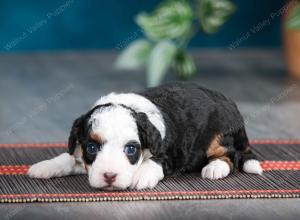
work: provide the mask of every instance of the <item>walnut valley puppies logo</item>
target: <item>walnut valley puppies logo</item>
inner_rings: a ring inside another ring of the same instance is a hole
[[[74,89],[74,84],[70,83],[70,84],[66,86],[66,87],[55,94],[54,95],[47,98],[39,105],[31,110],[31,111],[17,122],[10,127],[9,128],[5,133],[7,134],[5,135],[11,135],[15,133],[16,131],[22,127],[33,118],[43,112],[47,111],[48,107],[53,104],[54,104],[60,100],[68,93],[73,89]]]
[[[137,29],[139,30],[135,31],[130,35],[125,38],[120,42],[116,45],[116,49],[121,50],[128,46],[131,43],[138,38],[144,34],[142,33],[144,33],[142,29]]]
[[[231,43],[228,47],[229,50],[232,50],[238,47],[252,36],[260,32],[267,27],[271,25],[271,24],[276,18],[280,17],[291,7],[292,7],[297,4],[297,1],[293,1],[289,4],[286,4],[282,7],[276,11],[271,12],[265,19],[259,22],[253,26],[245,33],[244,33],[241,35]]]
[[[8,208],[6,215],[0,217],[4,217],[4,219],[9,220],[14,218],[15,217],[29,205],[26,204],[21,204],[19,205],[15,208],[14,209],[10,209]]]
[[[32,34],[33,34],[39,30],[43,27],[44,27],[54,18],[60,15],[68,8],[74,3],[74,0],[68,0],[63,4],[58,7],[54,10],[53,11],[49,11],[44,18],[40,19],[40,20],[35,22],[29,26],[19,35],[7,43],[5,44],[4,49],[8,51],[15,47],[30,36]]]
[[[297,84],[293,84],[281,91],[278,95],[274,96],[264,105],[259,109],[244,117],[244,124],[246,125],[252,120],[262,115],[266,112],[271,111],[272,105],[273,105],[281,101],[285,98],[289,96],[292,92],[300,88]],[[174,93],[177,90],[172,88],[167,91],[161,96],[154,98],[153,101],[157,104],[170,102],[169,97],[174,95]],[[237,131],[244,126],[243,124],[236,122],[238,123],[233,123],[231,127],[229,128],[228,133],[232,133]]]
[[[261,116],[265,113],[271,111],[272,106],[277,103],[278,103],[288,96],[294,91],[300,88],[299,87],[297,84],[292,84],[292,85],[285,89],[276,96],[272,97],[267,103],[257,110],[248,115],[244,117],[244,121],[245,125],[248,125],[250,121]],[[228,132],[228,133],[232,133],[238,130],[243,127],[243,125],[238,123],[236,123],[232,125]]]

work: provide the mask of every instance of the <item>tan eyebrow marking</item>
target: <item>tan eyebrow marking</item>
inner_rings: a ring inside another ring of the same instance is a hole
[[[90,138],[94,140],[96,142],[100,144],[104,143],[105,141],[102,135],[100,134],[102,133],[96,133],[92,131],[90,134]]]

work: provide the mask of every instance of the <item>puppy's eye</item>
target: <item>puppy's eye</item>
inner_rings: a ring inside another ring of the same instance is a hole
[[[98,150],[99,150],[99,146],[94,143],[88,143],[86,150],[88,154],[93,155],[97,154]]]
[[[131,156],[135,154],[136,152],[137,151],[135,146],[131,144],[127,144],[127,146],[126,144],[124,148],[124,152],[127,156]]]

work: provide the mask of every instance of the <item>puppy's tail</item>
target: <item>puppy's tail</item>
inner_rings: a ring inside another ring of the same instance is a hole
[[[259,161],[258,161],[256,157],[251,150],[247,135],[246,136],[245,128],[242,128],[238,130],[234,136],[234,144],[235,148],[240,154],[239,164],[241,169],[245,172],[247,173],[256,174],[262,175],[263,171]]]

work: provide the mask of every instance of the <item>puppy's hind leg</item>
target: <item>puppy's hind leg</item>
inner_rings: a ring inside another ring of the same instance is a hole
[[[249,148],[248,148],[243,152],[242,157],[242,168],[244,172],[248,173],[261,175],[263,174],[263,170],[261,166],[259,161],[257,160],[255,156]]]
[[[46,179],[54,177],[59,177],[74,174],[81,174],[86,172],[84,168],[83,164],[76,162],[76,160],[74,156],[69,154],[70,153],[64,153],[52,159],[42,161],[35,164],[30,167],[27,173],[29,177],[34,178],[41,178]]]
[[[244,172],[253,174],[257,174],[261,175],[263,174],[263,170],[261,166],[259,161],[256,158],[256,157],[251,150],[247,135],[244,127],[242,127],[235,133],[234,144],[235,148],[239,151],[241,152],[240,167]]]
[[[233,151],[233,147],[229,146],[225,146],[227,147],[221,145],[221,141],[222,137],[218,134],[212,141],[206,152],[209,163],[203,168],[201,174],[203,179],[204,178],[211,179],[211,180],[224,178],[224,177],[228,176],[233,169],[233,163],[229,157],[229,154]]]

